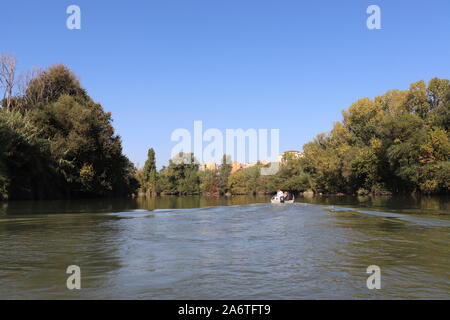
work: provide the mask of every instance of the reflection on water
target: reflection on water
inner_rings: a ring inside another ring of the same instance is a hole
[[[129,211],[140,209],[144,210],[165,209],[180,209],[199,208],[215,206],[229,206],[244,205],[258,203],[266,203],[270,200],[269,196],[260,195],[258,196],[211,197],[191,196],[180,197],[176,196],[165,196],[153,198],[121,199],[104,199],[49,201],[28,201],[12,202],[8,203],[4,202],[0,202],[0,215],[5,214],[13,215],[18,214],[22,215],[27,214],[45,213],[49,214],[70,213],[95,213],[106,212]]]
[[[101,200],[0,203],[0,299],[28,298],[49,299],[258,299],[349,298],[450,298],[450,236],[450,211],[448,197],[384,197],[379,198],[333,197],[299,198],[295,205],[273,205],[269,203],[270,197],[244,197],[226,198],[177,197]],[[70,291],[66,289],[66,267],[74,264],[80,266],[82,271],[82,291]],[[382,290],[371,291],[366,288],[366,267],[376,264],[382,268]]]

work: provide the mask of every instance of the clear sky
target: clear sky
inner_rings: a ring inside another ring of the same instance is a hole
[[[159,167],[167,162],[172,148],[176,143],[170,141],[171,132],[179,127],[193,130],[193,120],[202,120],[205,128],[280,129],[280,150],[298,149],[318,133],[330,130],[333,121],[341,120],[341,111],[359,98],[376,96],[390,89],[407,89],[410,83],[435,77],[450,78],[450,0],[419,1],[409,0],[340,0],[293,1],[279,0],[152,0],[148,1],[54,0],[3,1],[0,9],[1,51],[17,55],[20,70],[62,62],[74,70],[91,96],[113,115],[116,133],[122,136],[124,151],[135,164],[143,165],[149,147],[155,147]],[[66,7],[76,3],[81,9],[81,30],[69,30],[66,26]],[[366,27],[367,7],[374,4],[381,7],[382,30],[370,30]]]

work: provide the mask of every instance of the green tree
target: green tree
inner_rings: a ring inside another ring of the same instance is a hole
[[[0,160],[1,183],[0,188],[11,199],[29,199],[98,196],[118,196],[131,194],[137,188],[137,182],[134,177],[135,169],[133,165],[122,153],[121,139],[114,134],[114,129],[111,124],[111,114],[104,111],[101,105],[96,103],[89,97],[72,71],[62,65],[56,65],[36,75],[29,83],[23,97],[17,97],[25,107],[10,110],[1,110],[0,137],[2,146]]]
[[[247,184],[247,176],[244,171],[245,170],[241,169],[233,173],[229,178],[229,185],[228,187],[232,194],[239,195],[248,194],[249,192]]]
[[[393,90],[373,99],[360,99],[343,112],[344,120],[342,124],[337,123],[329,134],[320,134],[311,142],[304,145],[304,158],[301,162],[300,168],[310,176],[310,183],[317,192],[341,192],[354,193],[358,191],[367,192],[405,192],[420,191],[426,193],[449,192],[449,167],[448,150],[450,107],[450,85],[448,80],[432,79],[427,86],[423,81],[413,83],[407,91]],[[302,175],[300,171],[289,175],[296,177]]]
[[[0,199],[37,199],[59,194],[58,181],[57,177],[52,166],[52,162],[49,156],[49,142],[39,137],[41,129],[36,126],[28,114],[23,115],[15,111],[9,111],[0,108]]]
[[[217,170],[204,170],[200,172],[199,173],[200,185],[200,189],[203,194],[208,195],[213,195],[219,193],[219,178]]]
[[[164,186],[162,193],[169,194],[180,194],[178,195],[196,194],[200,193],[200,178],[198,173],[199,169],[198,161],[195,158],[193,153],[181,153],[169,161],[169,167],[161,169],[160,175],[162,176],[161,181]]]
[[[228,192],[229,178],[231,174],[232,167],[230,162],[231,162],[230,158],[223,154],[222,163],[219,170],[219,174],[218,191],[220,194],[224,194]]]
[[[156,163],[155,152],[153,148],[152,148],[148,150],[148,157],[145,163],[143,170],[143,180],[145,192],[146,192],[151,195],[155,195],[157,193],[157,189],[156,185],[157,181],[157,172]]]

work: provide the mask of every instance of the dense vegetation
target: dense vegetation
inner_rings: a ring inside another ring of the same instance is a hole
[[[271,176],[261,175],[262,164],[233,172],[225,155],[220,166],[214,170],[202,170],[192,154],[181,154],[157,171],[155,151],[150,148],[145,166],[137,172],[132,163],[123,155],[120,137],[115,135],[110,114],[91,99],[72,71],[62,65],[55,65],[46,70],[29,73],[15,91],[15,58],[0,54],[0,85],[4,93],[0,110],[0,199],[34,199],[130,195],[137,190],[149,196],[160,194],[205,194],[210,195],[272,193],[279,188],[296,193],[309,190],[318,193],[374,194],[411,192],[432,193],[448,193],[450,189],[450,81],[436,78],[427,83],[421,81],[414,83],[405,91],[393,90],[373,99],[360,99],[343,112],[343,121],[335,123],[331,132],[319,134],[314,140],[304,145],[301,158],[286,154],[277,173]]]
[[[349,109],[343,112],[343,122],[336,122],[331,133],[318,135],[315,140],[304,146],[304,157],[301,162],[302,170],[310,176],[312,190],[325,192],[362,193],[404,192],[445,193],[450,190],[450,141],[449,137],[450,121],[450,81],[436,78],[429,82],[428,86],[422,81],[413,83],[407,91],[394,90],[373,99],[364,98],[351,105]]]
[[[186,154],[181,153],[175,158],[170,160],[167,167],[164,166],[160,171],[156,171],[154,150],[150,149],[148,153],[148,159],[145,164],[143,169],[137,171],[137,177],[140,184],[140,191],[148,195],[153,195],[162,193],[175,195],[199,194],[201,193],[210,195],[215,194],[225,194],[228,190],[228,180],[231,170],[231,166],[225,162],[225,156],[219,170],[209,170],[199,171],[199,164],[192,153]]]
[[[148,196],[159,194],[182,195],[202,194],[207,195],[226,195],[267,194],[276,191],[278,187],[296,192],[306,190],[310,188],[309,175],[304,174],[296,159],[286,159],[280,167],[280,171],[276,175],[268,176],[261,174],[261,170],[265,165],[258,163],[251,167],[245,168],[232,172],[231,166],[224,156],[222,163],[217,169],[200,170],[199,165],[195,159],[193,154],[180,154],[177,158],[169,161],[169,166],[163,168],[159,171],[152,171],[154,179],[150,180],[146,170],[147,165],[142,169],[137,171],[137,177],[140,183],[140,192]],[[149,154],[154,155],[153,149],[150,149]],[[154,158],[149,158],[146,163],[150,161],[154,161]],[[156,181],[155,185],[150,181]],[[301,189],[296,188],[300,186]]]
[[[74,74],[63,65],[55,65],[44,71],[40,71],[28,80],[22,91],[14,95],[5,95],[0,112],[0,199],[36,199],[105,196],[120,196],[131,194],[137,187],[137,182],[134,177],[135,169],[131,162],[123,155],[120,137],[115,135],[111,122],[111,114],[104,112],[102,106],[94,102],[82,87]]]
[[[450,192],[450,81],[436,78],[429,82],[428,86],[422,81],[413,84],[405,91],[393,90],[374,99],[364,98],[351,105],[349,109],[343,111],[343,121],[335,123],[331,132],[319,134],[314,140],[304,145],[302,157],[293,157],[286,153],[277,175],[267,176],[261,175],[261,165],[239,170],[231,174],[231,168],[225,162],[216,170],[199,171],[191,154],[191,162],[171,161],[168,167],[156,173],[156,167],[152,165],[155,184],[152,188],[156,193],[179,194],[193,194],[202,192],[208,194],[242,194],[271,193],[280,188],[296,193],[309,190],[316,193],[377,194],[420,192],[426,194]],[[141,177],[142,191],[146,193],[149,180]]]

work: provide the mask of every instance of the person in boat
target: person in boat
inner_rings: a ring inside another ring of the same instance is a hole
[[[289,192],[285,191],[287,192],[284,192],[284,199],[285,201],[289,201],[293,200],[293,194]]]
[[[279,201],[284,201],[284,192],[280,189],[278,189],[277,192],[277,197],[281,200]]]

